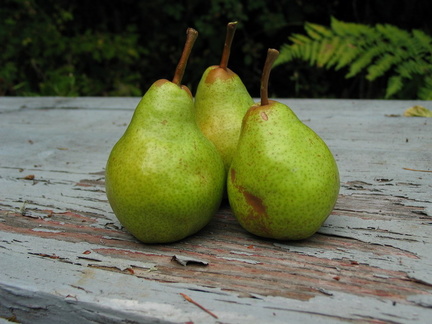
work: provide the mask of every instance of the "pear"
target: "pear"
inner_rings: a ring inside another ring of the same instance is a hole
[[[261,85],[261,102],[250,107],[243,120],[237,151],[233,158],[227,181],[228,199],[234,215],[244,229],[258,236],[281,240],[301,240],[309,237],[317,231],[330,214],[337,200],[340,185],[338,168],[335,159],[325,142],[311,129],[300,121],[293,111],[287,106],[279,102],[268,99],[268,81],[271,67],[279,52],[270,48],[263,71]]]
[[[232,41],[236,30],[237,22],[230,22],[227,26],[227,32],[221,60],[219,65],[214,65],[207,68],[203,74],[196,91],[195,98],[195,114],[198,126],[206,137],[212,141],[218,150],[223,160],[226,172],[228,171],[232,158],[236,148],[240,131],[242,120],[247,110],[254,102],[239,76],[227,67],[230,55]]]
[[[220,205],[225,183],[224,177],[225,172],[222,160],[214,146],[201,132],[197,126],[193,112],[193,98],[189,89],[181,84],[187,61],[197,35],[195,29],[189,28],[184,49],[172,82],[162,79],[152,84],[140,101],[124,134],[114,146],[109,156],[106,167],[106,193],[110,204],[117,218],[126,229],[139,240],[146,243],[166,243],[180,240],[197,232],[207,224]]]

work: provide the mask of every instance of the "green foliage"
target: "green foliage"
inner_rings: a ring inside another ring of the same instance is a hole
[[[194,91],[205,68],[219,62],[227,22],[235,20],[239,22],[231,54],[229,65],[242,79],[252,96],[259,97],[261,72],[267,48],[279,48],[287,42],[286,36],[302,32],[306,21],[312,21],[327,26],[330,22],[330,14],[348,21],[389,22],[407,30],[413,28],[424,32],[412,30],[412,38],[418,38],[418,45],[429,41],[428,34],[432,33],[432,20],[428,19],[432,8],[432,3],[416,0],[397,0],[404,3],[404,15],[400,15],[400,6],[387,6],[382,1],[334,0],[329,1],[315,0],[304,1],[292,0],[269,1],[261,0],[222,0],[206,1],[198,0],[178,1],[94,0],[90,1],[50,0],[2,0],[0,8],[0,95],[17,96],[33,95],[64,96],[138,96],[145,92],[155,80],[162,78],[171,79],[179,57],[187,27],[195,27],[200,34],[192,52],[183,82]],[[330,48],[334,47],[346,53],[339,61],[330,51],[325,51],[334,67],[341,65],[338,70],[318,69],[307,61],[291,61],[272,71],[272,80],[269,91],[275,97],[342,98],[383,98],[387,79],[392,89],[402,88],[396,91],[395,97],[406,99],[416,97],[417,92],[424,98],[431,86],[432,80],[423,72],[413,74],[414,69],[419,68],[418,63],[403,61],[407,67],[400,66],[400,74],[391,74],[395,67],[395,63],[381,76],[370,82],[362,77],[368,72],[364,69],[352,78],[344,80],[343,68],[350,59],[349,54],[356,55],[355,49],[340,47],[344,37],[330,43]],[[329,28],[314,28],[312,24],[310,30],[317,38]],[[350,34],[343,25],[338,32]],[[392,57],[388,57],[383,64],[391,64]],[[425,52],[420,56],[430,64]],[[302,37],[298,36],[297,42],[303,42]],[[377,57],[371,57],[371,62],[376,62]]]
[[[133,26],[126,26],[127,35],[109,32],[99,32],[91,29],[75,30],[72,24],[77,13],[72,4],[56,1],[48,1],[41,3],[35,0],[8,0],[6,7],[2,9],[2,17],[7,17],[0,28],[0,41],[3,51],[0,55],[0,95],[24,95],[69,96],[101,94],[120,95],[141,95],[138,82],[140,76],[137,70],[132,70],[130,66],[137,62],[143,49],[137,44],[138,36]]]
[[[381,77],[388,77],[385,98],[397,97],[402,91],[405,96],[427,100],[432,100],[432,37],[419,30],[413,30],[409,32],[389,24],[378,24],[374,27],[362,24],[342,22],[332,17],[330,27],[309,23],[304,24],[307,36],[300,34],[293,34],[289,38],[293,44],[286,44],[281,47],[280,55],[274,66],[298,59],[306,61],[312,66],[320,67],[337,70],[348,68],[346,79],[364,73],[364,76],[369,82]],[[416,92],[409,95],[408,91]]]
[[[162,78],[171,79],[179,57],[187,27],[195,27],[200,34],[192,53],[184,81],[193,91],[205,68],[219,62],[227,23],[235,20],[239,21],[229,66],[246,81],[248,88],[255,96],[259,96],[259,83],[262,60],[269,46],[287,33],[281,33],[289,24],[301,27],[303,19],[297,0],[282,0],[275,3],[269,3],[263,0],[168,1],[160,0],[145,1],[125,0],[102,1],[36,0],[3,0],[0,9],[0,43],[2,47],[0,54],[0,95],[28,95],[83,96],[96,95],[119,96],[142,95],[155,80]],[[320,0],[313,0],[320,6]]]

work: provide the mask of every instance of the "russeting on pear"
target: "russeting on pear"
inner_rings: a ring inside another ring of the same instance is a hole
[[[311,129],[301,121],[289,107],[279,102],[268,99],[268,80],[272,65],[278,54],[277,50],[269,49],[261,80],[261,102],[252,106],[244,117],[238,146],[230,167],[227,182],[229,202],[235,216],[243,228],[252,233],[262,237],[283,240],[298,240],[307,238],[314,234],[322,225],[334,208],[339,192],[339,174],[336,162],[326,143]]]
[[[139,240],[146,243],[166,243],[180,240],[199,231],[208,223],[220,205],[225,183],[224,178],[225,172],[222,160],[214,146],[201,132],[197,126],[193,112],[193,99],[190,90],[181,84],[182,79],[190,52],[198,33],[190,27],[187,31],[187,39],[172,82],[164,79],[156,81],[142,97],[124,134],[111,150],[106,167],[106,193],[110,204],[116,216],[122,225]]]

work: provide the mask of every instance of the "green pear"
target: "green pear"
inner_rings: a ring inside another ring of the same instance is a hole
[[[236,148],[240,131],[242,120],[247,110],[254,102],[239,76],[227,67],[230,54],[232,41],[235,33],[237,22],[230,22],[227,26],[227,33],[221,60],[220,65],[214,65],[207,68],[203,74],[196,91],[195,98],[195,114],[198,126],[206,137],[212,141],[218,150],[223,160],[225,166],[225,170],[228,171],[232,158]]]
[[[155,82],[141,99],[125,132],[113,148],[109,156],[106,167],[106,193],[110,204],[117,218],[126,229],[139,240],[146,243],[166,243],[180,240],[199,231],[208,223],[220,205],[224,188],[224,178],[225,172],[222,160],[214,146],[201,132],[197,126],[193,112],[193,98],[188,88],[180,85],[191,49],[198,34],[194,29],[188,29],[186,43],[172,82],[162,79]]]
[[[325,142],[311,129],[300,121],[293,111],[284,104],[268,99],[268,79],[272,65],[279,52],[270,48],[263,72],[261,87],[261,102],[250,107],[243,120],[238,146],[229,171],[227,186],[229,202],[235,216],[243,228],[252,233],[262,237],[283,240],[298,240],[308,238],[318,230],[332,211],[337,200],[340,185],[338,168],[335,159]]]

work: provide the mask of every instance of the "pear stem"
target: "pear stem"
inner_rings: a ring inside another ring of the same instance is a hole
[[[181,86],[181,84],[188,60],[194,44],[198,36],[198,32],[194,29],[192,28],[188,28],[186,32],[186,39],[182,54],[175,71],[174,78],[173,76],[172,82],[178,85],[179,86]]]
[[[229,58],[230,56],[231,46],[234,36],[236,30],[237,22],[237,21],[233,22],[229,22],[227,25],[227,30],[226,37],[222,54],[222,56],[219,67],[225,70],[227,69]]]
[[[262,74],[261,81],[260,95],[261,97],[261,106],[267,105],[269,104],[268,91],[269,78],[272,67],[274,62],[277,58],[279,54],[279,51],[275,49],[268,49],[267,55]]]

